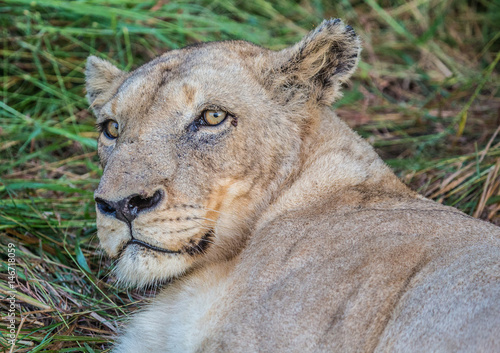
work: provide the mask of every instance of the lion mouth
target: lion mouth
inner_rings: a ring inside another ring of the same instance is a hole
[[[132,239],[123,247],[125,248],[132,244],[136,244],[149,249],[160,252],[172,254],[180,254],[182,250],[173,250],[161,248],[147,243],[137,239]]]
[[[202,236],[198,241],[191,239],[187,245],[178,250],[174,250],[158,247],[137,239],[133,238],[124,245],[122,251],[130,245],[134,244],[151,250],[163,253],[170,254],[187,254],[192,256],[205,253],[208,248],[212,242],[211,240],[214,236],[214,230],[210,230]]]

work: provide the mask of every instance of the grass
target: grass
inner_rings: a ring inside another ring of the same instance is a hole
[[[500,57],[500,2],[496,0],[465,1],[403,0],[329,1],[315,0],[293,1],[198,1],[86,0],[72,1],[50,0],[5,0],[0,3],[2,85],[0,107],[0,205],[1,298],[0,347],[5,352],[99,352],[109,350],[113,336],[123,319],[152,293],[116,288],[109,270],[112,264],[98,249],[92,195],[101,174],[96,155],[96,134],[84,95],[83,66],[88,55],[103,57],[124,69],[134,68],[166,50],[201,41],[231,39],[246,39],[277,50],[297,41],[324,18],[340,17],[355,28],[364,41],[363,60],[344,96],[335,106],[340,116],[371,142],[386,161],[407,184],[427,196],[478,217],[500,225],[500,84],[498,64]],[[8,345],[7,315],[9,307],[8,243],[15,244],[16,296],[15,347]]]

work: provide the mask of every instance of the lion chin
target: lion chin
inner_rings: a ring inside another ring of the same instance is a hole
[[[126,243],[119,254],[117,264],[114,270],[115,274],[118,279],[118,285],[129,287],[136,287],[140,288],[149,287],[157,287],[169,281],[173,278],[182,276],[190,269],[195,261],[197,256],[202,256],[210,245],[210,240],[213,236],[213,231],[209,231],[197,241],[191,240],[189,244],[177,250],[172,250],[155,246],[143,241],[133,238]]]
[[[361,43],[353,28],[334,18],[323,23],[293,46],[275,52],[244,41],[211,42],[170,51],[129,73],[93,56],[88,59],[86,70],[87,97],[96,116],[99,130],[98,153],[104,171],[95,195],[98,237],[107,254],[116,260],[116,274],[120,283],[132,287],[163,286],[156,297],[133,317],[118,338],[113,353],[224,352],[500,352],[500,228],[419,196],[402,183],[367,143],[334,114],[330,106],[341,96],[341,87],[353,73],[359,60]]]
[[[122,253],[114,270],[118,280],[118,284],[129,287],[137,287],[141,288],[148,287],[156,287],[164,283],[170,279],[181,276],[190,268],[191,264],[188,258],[179,254],[175,254],[157,253],[156,251],[144,248],[140,245],[129,245]]]

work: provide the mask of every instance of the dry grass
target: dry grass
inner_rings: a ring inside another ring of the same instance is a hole
[[[343,99],[335,105],[339,115],[372,143],[403,180],[426,196],[461,209],[466,213],[500,224],[500,106],[498,61],[500,57],[500,5],[498,1],[433,1],[429,0],[366,2],[295,1],[196,1],[84,0],[76,2],[56,1],[7,0],[0,4],[2,85],[0,108],[0,246],[2,254],[0,344],[4,352],[96,352],[108,350],[114,333],[126,314],[152,293],[122,290],[114,287],[109,270],[113,265],[100,253],[95,235],[93,192],[101,173],[97,163],[94,121],[87,108],[83,90],[83,68],[86,57],[91,54],[105,58],[125,69],[130,69],[166,50],[199,41],[234,38],[250,40],[269,47],[281,48],[296,41],[324,18],[341,17],[354,27],[364,42],[363,60]],[[8,281],[8,243],[16,245],[16,346],[11,348],[7,343]]]

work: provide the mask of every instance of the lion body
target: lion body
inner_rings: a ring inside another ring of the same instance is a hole
[[[98,235],[105,250],[119,261],[117,272],[122,282],[143,285],[174,278],[144,309],[134,315],[113,352],[421,352],[494,352],[500,349],[500,228],[426,199],[404,186],[370,147],[327,107],[338,95],[339,85],[352,73],[359,49],[359,40],[338,21],[328,21],[295,46],[276,53],[242,42],[222,42],[167,54],[128,75],[95,58],[88,65],[88,96],[100,120],[113,118],[120,127],[120,137],[111,140],[101,136],[99,153],[105,169],[98,191]],[[194,118],[199,99],[229,108],[232,120],[213,127],[191,125]],[[129,201],[140,196],[145,209],[120,219],[122,200]],[[165,74],[174,72],[179,67],[180,76],[170,76],[164,90]],[[149,206],[156,191],[162,197],[153,208]],[[217,87],[210,88],[208,77],[216,78]]]
[[[453,208],[440,205],[405,190],[399,191],[359,187],[340,190],[328,197],[311,189],[309,175],[302,186],[298,181],[281,203],[293,204],[293,211],[280,212],[270,209],[256,229],[242,253],[231,260],[204,268],[171,284],[143,311],[136,315],[116,352],[409,352],[494,352],[500,345],[500,255],[498,227],[473,218]],[[321,165],[315,165],[312,173],[318,173]],[[319,157],[318,163],[326,162]]]

